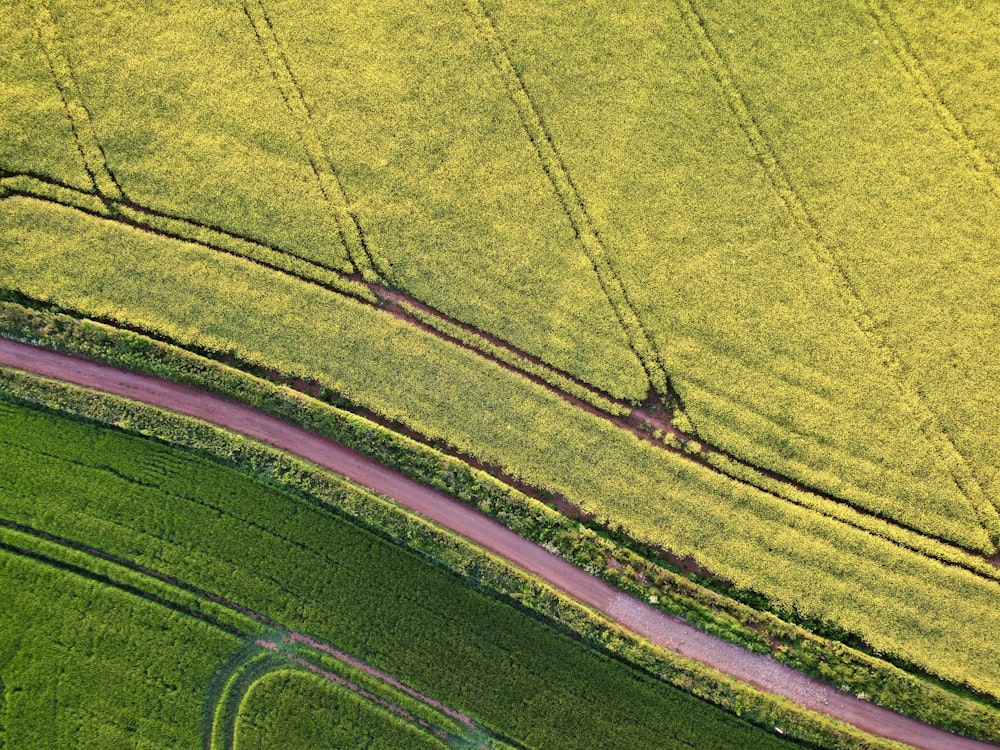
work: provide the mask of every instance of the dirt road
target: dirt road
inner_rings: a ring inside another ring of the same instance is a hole
[[[626,628],[680,654],[703,663],[740,680],[856,726],[869,733],[928,750],[974,750],[998,746],[957,737],[839,691],[780,664],[769,657],[757,655],[709,635],[624,594],[602,580],[566,562],[482,514],[330,440],[288,424],[245,405],[169,381],[6,340],[0,339],[0,364],[130,398],[199,418],[241,433],[294,454],[337,473],[390,498],[504,558],[592,608],[606,614]]]

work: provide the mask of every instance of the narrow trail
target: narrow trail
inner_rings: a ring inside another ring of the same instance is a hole
[[[983,575],[982,560],[1000,571],[1000,556],[981,555],[909,526],[767,468],[760,467],[673,425],[671,416],[655,393],[637,407],[598,389],[491,334],[452,317],[403,292],[338,271],[252,240],[154,211],[127,200],[115,204],[113,213],[105,202],[87,206],[85,200],[96,196],[35,175],[9,174],[0,179],[6,197],[19,197],[48,202],[160,236],[192,243],[220,253],[238,257],[262,267],[372,307],[486,359],[545,388],[571,404],[628,431],[653,446],[773,496],[810,509],[853,528],[885,538],[900,546]],[[59,196],[43,194],[42,186],[59,191]],[[684,445],[700,445],[698,454],[685,450]],[[156,335],[134,328],[145,335]],[[987,572],[987,577],[1000,578]]]
[[[838,718],[874,735],[902,742],[924,750],[960,750],[995,747],[987,743],[961,738],[839,691],[782,665],[765,656],[756,655],[707,634],[626,595],[609,584],[518,535],[475,510],[329,440],[235,402],[168,381],[15,342],[0,340],[0,364],[130,398],[191,416],[257,439],[346,477],[385,496],[477,544],[552,585],[570,597],[607,616],[625,628],[679,654],[698,661],[767,692],[781,695],[807,708]]]

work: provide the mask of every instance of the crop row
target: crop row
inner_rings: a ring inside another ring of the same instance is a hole
[[[748,64],[735,53],[743,44],[720,34],[719,24],[745,21],[738,9],[701,11],[692,0],[682,2],[697,20],[693,28],[746,133],[794,221],[798,223],[821,270],[835,288],[844,309],[878,359],[883,377],[897,388],[899,400],[947,473],[965,496],[994,544],[1000,543],[1000,515],[985,492],[982,479],[993,462],[980,451],[985,434],[962,446],[970,460],[957,450],[955,441],[977,421],[988,430],[979,405],[961,410],[968,423],[940,421],[932,407],[947,417],[980,387],[969,388],[968,377],[982,376],[996,365],[987,357],[940,356],[941,331],[930,332],[940,317],[970,305],[970,288],[947,277],[971,274],[980,282],[979,293],[989,294],[997,279],[980,279],[979,268],[992,257],[996,241],[989,233],[997,187],[996,176],[981,163],[957,158],[956,145],[972,158],[978,153],[966,138],[956,137],[959,124],[943,104],[929,100],[926,82],[885,22],[887,17],[870,3],[866,17],[847,5],[834,8],[820,23],[838,27],[845,38],[865,48],[872,38],[869,65],[884,68],[895,63],[907,71],[889,88],[882,77],[871,80],[868,67],[843,69],[837,83],[826,90],[824,113],[809,107],[809,116],[827,127],[819,140],[798,117],[802,110],[795,86],[814,81],[814,65],[792,67],[793,74],[774,87],[767,64]],[[755,18],[746,27],[749,36],[777,34],[784,37],[809,15],[796,8],[765,21]],[[759,111],[785,111],[811,135],[807,146],[765,117],[756,118]],[[834,189],[805,181],[797,185],[783,165],[788,163],[830,174]],[[864,143],[869,150],[876,141],[882,171],[874,178],[851,144]],[[946,237],[963,249],[951,252],[950,274],[939,274],[940,242]],[[932,187],[915,200],[909,181],[914,160],[918,158],[924,184]],[[841,61],[839,44],[823,49],[818,59],[832,67]],[[964,390],[952,392],[941,386],[944,379],[960,382]],[[850,113],[850,120],[828,128],[838,113]],[[881,196],[881,210],[871,215],[872,195]],[[927,393],[928,383],[947,397],[942,401]],[[928,379],[926,366],[936,361],[937,377]],[[973,341],[965,324],[953,330]],[[869,109],[874,95],[884,103],[876,110]],[[918,290],[929,295],[915,304],[913,294]],[[972,304],[987,312],[973,291]],[[973,325],[987,335],[990,324]],[[910,255],[905,263],[898,262],[901,251]],[[962,368],[966,375],[956,379],[954,371]],[[1000,400],[993,407],[1000,415]]]
[[[481,353],[494,360],[507,364],[527,376],[537,378],[547,383],[559,392],[585,402],[610,415],[623,416],[630,413],[630,409],[595,392],[591,389],[541,364],[537,363],[518,353],[491,341],[484,336],[429,312],[410,303],[402,302],[401,307],[414,319],[439,331],[445,335]]]
[[[324,288],[373,303],[377,299],[368,287],[351,278],[343,268],[328,268],[307,258],[205,225],[158,212],[129,201],[120,201],[109,205],[96,195],[47,179],[26,174],[13,174],[0,179],[0,188],[6,196],[22,196],[66,206],[91,215],[109,219],[153,233],[186,241],[227,254],[245,258],[265,267],[314,282]]]
[[[310,167],[293,120],[275,88],[270,69],[258,51],[251,26],[238,7],[206,9],[195,4],[174,6],[174,14],[151,13],[123,2],[101,14],[79,4],[49,0],[53,29],[60,39],[59,52],[77,98],[88,114],[86,125],[101,148],[102,163],[91,168],[113,174],[126,195],[158,211],[206,223],[283,248],[337,269],[349,264],[336,221]],[[81,43],[81,36],[96,34],[101,43],[97,49]],[[101,95],[107,87],[115,92],[114,104]],[[79,122],[76,109],[68,111],[76,127]],[[192,78],[194,68],[202,73]]]
[[[340,233],[340,237],[355,270],[369,281],[376,281],[379,277],[367,248],[355,215],[349,210],[341,183],[324,151],[302,91],[287,63],[287,58],[282,50],[267,12],[261,0],[250,0],[243,3],[244,12],[253,29],[258,44],[272,71],[274,80],[292,117],[297,124],[302,145],[323,194],[336,218]]]
[[[715,573],[807,617],[825,620],[857,635],[876,650],[897,656],[947,680],[994,694],[998,645],[975,637],[995,616],[996,584],[922,558],[892,544],[733,482],[649,445],[514,374],[377,311],[231,259],[95,221],[82,221],[66,210],[7,201],[15,234],[6,233],[10,253],[0,281],[35,297],[165,334],[186,345],[235,354],[244,361],[324,384],[352,402],[489,462],[541,489],[562,494],[577,506],[629,531],[639,540],[693,557]],[[133,271],[127,276],[109,276],[102,269],[126,265]],[[925,603],[911,619],[908,602]],[[236,316],[227,300],[240,300]]]
[[[696,700],[586,647],[500,601],[473,590],[451,574],[330,512],[329,507],[260,484],[250,477],[148,440],[7,404],[0,409],[8,468],[2,495],[5,515],[135,560],[264,613],[293,628],[334,643],[415,686],[535,747],[585,747],[596,735],[624,747],[653,746],[667,724],[677,735],[693,732],[692,741],[712,723],[719,748],[744,742],[778,746],[782,743],[714,709],[698,709]],[[334,499],[359,492],[336,480],[328,484]],[[592,695],[602,695],[599,707],[591,704]],[[559,716],[574,716],[568,728]],[[37,497],[48,499],[43,509],[37,505]]]
[[[607,579],[642,598],[657,597],[662,608],[684,616],[704,628],[760,651],[780,643],[774,657],[884,703],[962,732],[1000,736],[994,711],[951,694],[871,657],[811,635],[768,614],[756,612],[653,565],[625,549],[608,542],[477,471],[410,440],[397,436],[370,422],[206,360],[132,334],[47,313],[33,313],[7,305],[4,314],[8,332],[150,372],[249,401],[267,411],[342,442],[414,478],[440,488],[492,514],[519,533],[554,548],[579,565],[601,571]],[[251,472],[272,475],[277,469],[267,456],[252,460],[246,447],[231,448],[208,433],[151,422],[140,410],[105,409],[98,400],[78,398],[67,401],[65,390],[21,385],[8,379],[7,386],[43,403],[57,403],[105,421],[129,425],[247,464]],[[349,511],[386,530],[396,516],[376,514],[353,505]],[[414,528],[403,525],[388,533],[415,544]],[[419,547],[438,559],[443,552],[440,544],[429,540]],[[608,557],[622,562],[621,573],[605,566]],[[478,565],[466,574],[482,580],[484,570]],[[306,491],[324,496],[322,489],[306,481]],[[510,581],[491,577],[492,587]],[[537,595],[529,594],[527,600],[538,602]]]
[[[29,2],[5,3],[0,21],[0,75],[5,83],[2,91],[3,115],[0,119],[0,168],[10,171],[40,171],[70,184],[77,189],[92,190],[93,184],[85,170],[77,147],[61,93],[57,86],[38,35],[37,16]]]

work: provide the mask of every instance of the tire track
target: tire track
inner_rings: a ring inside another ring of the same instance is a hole
[[[515,372],[560,395],[578,399],[610,413],[628,413],[632,406],[527,352],[491,334],[450,316],[407,294],[316,263],[308,259],[243,237],[148,209],[130,201],[112,207],[92,201],[92,195],[55,181],[43,182],[56,188],[57,195],[24,182],[27,175],[10,174],[0,180],[0,186],[5,192],[0,198],[19,197],[48,202],[169,239],[184,241],[215,251],[243,259],[301,282],[319,287],[385,311],[436,336],[489,359],[505,369]]]
[[[913,81],[923,97],[934,111],[944,128],[964,152],[973,167],[981,176],[995,197],[1000,198],[1000,179],[997,168],[979,148],[962,123],[946,104],[938,88],[914,51],[913,47],[902,28],[896,20],[887,0],[866,0],[866,6],[899,62]]]
[[[341,239],[355,269],[367,282],[392,281],[394,276],[385,269],[379,269],[362,231],[358,218],[351,210],[342,182],[335,171],[325,150],[302,89],[292,70],[272,22],[261,0],[243,0],[243,11],[253,31],[261,52],[268,64],[274,81],[291,116],[297,124],[298,134],[322,193],[333,213],[339,227]]]
[[[26,346],[0,342],[0,353],[16,351],[24,354],[9,365],[131,398],[199,418],[265,442],[346,477],[400,503],[552,585],[575,600],[612,618],[626,629],[687,658],[699,661],[767,692],[782,695],[803,706],[846,721],[870,733],[930,750],[980,749],[994,746],[935,729],[812,679],[765,656],[753,654],[692,627],[620,592],[609,584],[523,538],[498,523],[442,493],[408,479],[329,440],[266,415],[254,409],[174,383]]]
[[[489,51],[499,76],[519,116],[524,130],[574,232],[590,262],[605,295],[628,339],[631,349],[643,366],[653,390],[676,408],[683,409],[679,395],[673,387],[666,369],[609,258],[603,242],[596,230],[578,190],[572,180],[549,132],[492,20],[479,0],[466,0],[465,6],[482,41]]]
[[[92,201],[93,195],[57,182],[43,182],[42,186],[33,185],[20,174],[11,174],[0,180],[5,189],[4,198],[19,197],[53,204],[163,238],[185,242],[226,255],[243,259],[261,267],[338,294],[371,304],[375,302],[375,296],[360,279],[323,265],[302,256],[238,235],[153,210],[131,202],[109,203]]]
[[[75,143],[91,182],[100,198],[109,201],[122,201],[124,194],[108,165],[106,155],[95,134],[89,110],[84,105],[68,58],[62,50],[57,28],[47,3],[43,0],[36,0],[36,32],[52,77],[59,91],[74,137]]]
[[[813,256],[833,284],[854,323],[876,353],[911,416],[968,503],[995,548],[1000,544],[1000,514],[986,495],[968,464],[926,403],[926,399],[879,328],[852,279],[824,241],[817,220],[811,215],[803,198],[799,195],[733,75],[730,67],[709,33],[706,23],[691,0],[673,0],[678,12],[689,31],[706,65],[726,99],[730,109],[791,218],[803,233]]]

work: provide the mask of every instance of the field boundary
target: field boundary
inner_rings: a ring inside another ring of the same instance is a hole
[[[1000,178],[997,174],[997,168],[980,149],[961,121],[946,104],[938,88],[920,60],[904,31],[896,20],[887,0],[865,0],[870,13],[893,51],[895,57],[914,83],[927,103],[934,111],[944,128],[966,155],[973,168],[978,172],[996,198],[1000,198]]]
[[[722,92],[739,127],[749,142],[760,164],[793,221],[803,233],[808,247],[836,290],[853,321],[876,354],[918,427],[961,492],[989,538],[995,554],[1000,543],[1000,514],[986,495],[968,464],[926,403],[923,395],[907,373],[898,355],[878,329],[878,325],[866,306],[852,279],[823,240],[819,225],[792,183],[775,150],[755,117],[726,60],[709,33],[705,22],[692,0],[674,0],[675,5],[707,67]]]

